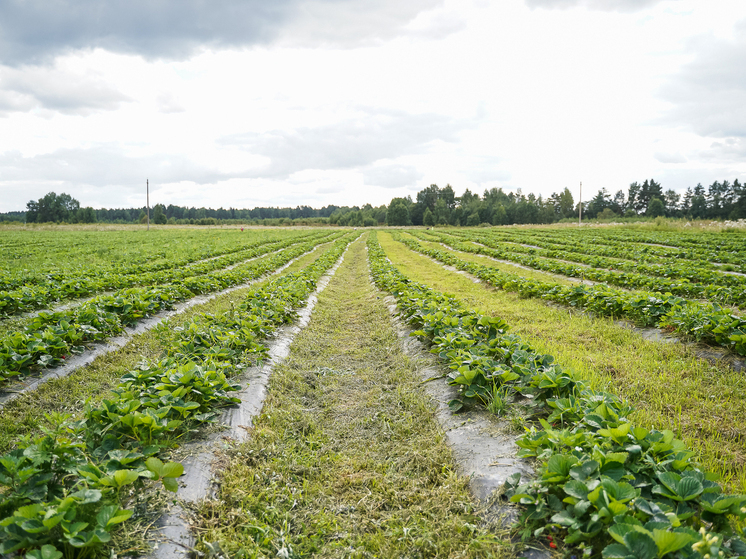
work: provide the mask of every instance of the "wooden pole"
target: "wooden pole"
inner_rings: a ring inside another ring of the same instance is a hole
[[[582,224],[582,181],[580,182],[579,199],[579,218],[578,225],[581,226]]]
[[[146,179],[146,197],[147,217],[147,230],[149,231],[150,220],[149,219],[149,179]]]

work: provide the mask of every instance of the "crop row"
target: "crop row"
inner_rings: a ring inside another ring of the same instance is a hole
[[[255,246],[249,246],[231,253],[189,265],[183,262],[180,267],[176,261],[173,266],[154,271],[146,272],[133,269],[120,273],[91,272],[91,276],[83,274],[66,279],[50,273],[43,282],[39,282],[35,285],[25,285],[17,289],[0,292],[0,316],[7,316],[47,307],[50,303],[61,300],[78,298],[101,292],[130,287],[158,284],[177,281],[183,278],[208,273],[260,255],[298,243],[300,239],[295,238],[286,240],[263,242]],[[312,238],[319,238],[329,234],[314,235]]]
[[[241,388],[231,380],[249,363],[266,355],[266,348],[261,341],[279,326],[294,320],[295,310],[314,288],[318,278],[338,260],[350,238],[338,241],[317,260],[300,272],[288,274],[250,292],[238,307],[221,315],[198,314],[179,331],[176,339],[161,361],[144,364],[124,375],[111,397],[103,400],[100,406],[88,406],[80,420],[59,414],[46,417],[52,426],[38,439],[22,441],[17,448],[0,459],[0,553],[7,554],[23,550],[28,558],[83,557],[110,540],[113,528],[133,516],[134,510],[127,510],[127,500],[147,486],[147,480],[161,481],[168,490],[177,492],[177,479],[183,472],[183,466],[175,462],[164,463],[158,456],[163,450],[176,447],[182,438],[199,425],[215,419],[218,408],[238,402],[230,393]]]
[[[495,248],[483,244],[479,245],[455,240],[445,236],[440,236],[444,243],[459,251],[480,254],[517,263],[538,270],[611,284],[630,289],[642,289],[665,292],[685,298],[704,299],[723,304],[746,305],[746,285],[728,287],[715,284],[707,284],[691,283],[683,279],[676,280],[665,278],[658,278],[636,273],[586,267],[547,258],[543,258],[517,252],[503,247]],[[495,243],[481,238],[482,243]],[[418,237],[421,233],[413,232]]]
[[[548,355],[538,353],[516,335],[507,334],[508,326],[502,319],[485,316],[464,308],[454,299],[408,279],[389,262],[377,241],[371,237],[367,245],[372,274],[377,286],[393,295],[405,320],[419,329],[413,333],[427,342],[451,370],[448,383],[459,387],[460,399],[450,402],[453,410],[475,403],[489,404],[497,394],[523,400],[535,422],[518,441],[522,456],[535,458],[539,464],[535,480],[522,483],[517,473],[506,484],[506,496],[523,507],[519,524],[524,537],[548,537],[555,548],[559,542],[567,556],[578,552],[584,557],[659,559],[725,558],[746,555],[746,543],[729,522],[729,516],[746,519],[746,495],[725,495],[712,474],[699,470],[691,460],[693,453],[668,430],[650,430],[634,425],[628,418],[633,408],[611,394],[595,391]]]
[[[30,322],[25,331],[12,334],[0,340],[0,383],[19,375],[24,375],[39,369],[58,365],[70,354],[82,352],[86,343],[104,340],[145,317],[171,307],[177,302],[191,298],[198,294],[216,291],[244,283],[274,270],[315,247],[319,241],[314,241],[296,245],[232,270],[223,270],[210,275],[198,276],[184,279],[179,284],[125,289],[110,295],[100,295],[70,310],[55,312],[42,312]]]
[[[539,298],[590,311],[601,316],[621,317],[629,319],[645,326],[655,325],[662,328],[673,330],[686,337],[725,347],[740,355],[746,355],[746,319],[728,313],[716,305],[689,301],[668,293],[638,291],[634,292],[617,289],[601,284],[590,286],[567,286],[552,282],[526,278],[476,263],[464,261],[451,253],[424,247],[416,241],[394,233],[394,238],[414,250],[441,262],[467,272],[498,288],[518,293],[522,296]]]
[[[143,238],[128,232],[98,232],[97,236],[89,233],[79,238],[80,232],[65,231],[52,239],[46,239],[22,258],[23,268],[19,268],[13,257],[18,255],[3,253],[0,259],[0,289],[7,290],[27,285],[47,284],[51,281],[64,281],[77,277],[89,278],[98,275],[133,275],[177,268],[214,257],[226,255],[271,242],[317,236],[320,232],[252,232],[244,236],[240,233],[228,232],[211,236],[197,235],[187,231],[179,231],[166,236],[157,234]],[[130,233],[123,237],[121,233]]]
[[[490,230],[489,234],[504,241],[531,244],[541,244],[534,241],[541,240],[561,245],[568,244],[574,245],[578,244],[602,251],[606,249],[613,251],[621,248],[628,250],[628,259],[646,259],[650,257],[677,260],[689,260],[703,264],[712,262],[733,264],[742,267],[746,266],[746,256],[742,241],[731,241],[724,237],[722,233],[712,234],[709,238],[706,232],[688,236],[686,243],[680,241],[682,235],[668,232],[632,232],[617,228],[611,229],[584,229],[544,229],[520,230],[510,229]],[[706,241],[711,237],[711,242]]]
[[[746,287],[746,277],[723,273],[715,266],[708,262],[696,261],[684,261],[660,258],[644,258],[629,245],[598,247],[585,242],[566,243],[561,245],[536,239],[531,240],[532,245],[512,244],[507,245],[489,235],[483,235],[474,232],[456,233],[459,238],[482,244],[488,247],[503,249],[513,253],[521,253],[553,259],[562,259],[580,263],[596,268],[603,268],[666,278],[680,278],[692,282],[729,287],[742,288]],[[449,238],[440,233],[439,238]]]

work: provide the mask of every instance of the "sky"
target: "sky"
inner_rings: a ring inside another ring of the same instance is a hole
[[[746,179],[746,2],[740,0],[317,0],[5,0],[0,3],[0,212],[17,211],[51,191],[70,194],[86,207],[143,207],[149,180],[151,206],[158,203],[200,207],[308,206],[386,204],[394,197],[411,196],[431,184],[452,186],[457,195],[494,188],[546,196],[569,188],[577,200],[580,183],[586,200],[603,188],[612,193],[651,178],[676,191],[718,180]]]

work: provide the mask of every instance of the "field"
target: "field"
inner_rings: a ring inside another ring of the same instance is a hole
[[[746,383],[743,378],[746,349],[746,234],[736,231],[661,230],[641,227],[575,228],[297,229],[5,230],[0,237],[0,553],[22,557],[186,556],[193,549],[207,557],[521,557],[528,548],[570,557],[714,558],[746,556],[742,527],[746,518]],[[464,459],[463,447],[486,456],[479,470]],[[499,455],[486,450],[497,439],[504,443]]]

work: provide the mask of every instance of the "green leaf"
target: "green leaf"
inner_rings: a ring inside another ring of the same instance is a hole
[[[631,553],[626,546],[618,543],[614,543],[607,546],[602,552],[602,556],[606,559],[634,559],[634,557]]]
[[[29,552],[25,555],[26,559],[60,559],[63,557],[63,553],[59,551],[52,545],[46,544],[41,547],[40,549]]]
[[[161,471],[162,477],[167,478],[174,478],[178,477],[182,475],[184,471],[184,467],[181,463],[173,462],[167,462],[163,467]]]
[[[654,528],[653,533],[653,538],[658,549],[658,557],[663,557],[663,555],[677,551],[682,548],[696,538],[688,534],[677,532],[671,532]]]
[[[128,484],[133,483],[139,478],[138,473],[132,470],[117,470],[114,474],[114,480],[118,488]]]
[[[624,540],[626,547],[630,550],[632,555],[638,559],[653,559],[657,557],[658,549],[655,542],[652,537],[647,534],[636,531],[632,531],[624,536]]]
[[[168,490],[172,492],[176,493],[178,489],[178,484],[175,478],[171,477],[164,477],[162,480],[164,487]]]
[[[704,489],[700,481],[692,477],[683,477],[678,485],[677,493],[683,500],[687,501],[695,498],[702,493]]]
[[[584,481],[590,477],[597,469],[599,465],[598,461],[593,460],[582,463],[582,465],[571,468],[569,473],[570,477],[576,480],[580,481]]]
[[[448,402],[448,406],[451,411],[455,413],[456,412],[460,411],[463,407],[464,406],[463,402],[457,399],[453,399]]]
[[[576,480],[569,480],[563,487],[563,489],[567,495],[583,500],[587,499],[588,493],[589,491],[587,486],[583,482]]]

